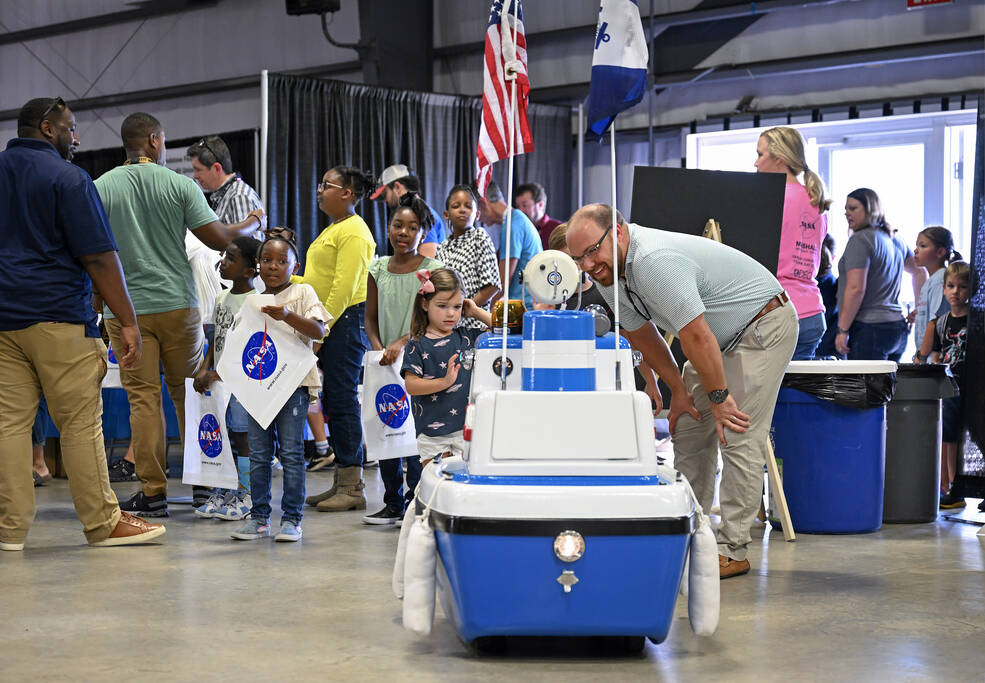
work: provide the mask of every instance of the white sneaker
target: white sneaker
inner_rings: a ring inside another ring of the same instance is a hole
[[[0,551],[22,551],[24,547],[24,542],[17,543],[9,542],[0,542]]]
[[[228,521],[236,521],[244,519],[248,516],[252,507],[252,500],[249,494],[246,494],[240,499],[238,492],[231,492],[224,500],[214,515],[216,519]]]
[[[278,457],[274,457],[272,461],[272,474],[281,474],[283,471],[283,466]]]
[[[215,517],[223,502],[224,492],[216,490],[204,504],[195,509],[195,515],[201,518],[211,518]]]

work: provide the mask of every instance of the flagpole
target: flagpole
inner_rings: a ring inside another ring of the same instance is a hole
[[[507,345],[509,314],[509,285],[512,278],[510,274],[510,255],[512,212],[512,194],[514,170],[516,117],[516,72],[512,67],[508,67],[504,77],[511,80],[511,92],[509,104],[510,113],[508,126],[509,142],[508,173],[506,200],[506,226],[504,257],[504,287],[503,330],[500,375],[501,375],[501,389],[506,391],[507,383]],[[513,0],[511,4],[513,12],[512,43],[512,59],[516,60],[517,8],[517,0]],[[511,28],[507,21],[507,32]],[[505,17],[509,18],[509,8]]]
[[[617,229],[618,231],[617,214],[616,157],[615,128],[615,116],[610,126],[611,187],[612,191],[611,203],[612,213],[612,223],[611,227],[612,241],[613,280],[614,290],[614,304],[613,309],[616,358],[615,369],[615,387],[617,391],[621,390],[620,334],[619,297],[619,263]]]

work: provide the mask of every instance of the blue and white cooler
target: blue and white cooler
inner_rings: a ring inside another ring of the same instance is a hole
[[[706,636],[715,630],[718,617],[718,572],[715,539],[685,477],[657,461],[650,399],[633,388],[630,349],[618,349],[628,360],[628,379],[619,391],[596,389],[596,373],[615,378],[616,339],[609,342],[606,363],[599,364],[592,315],[583,312],[538,311],[525,313],[521,360],[522,388],[503,391],[490,367],[486,384],[478,366],[474,374],[473,401],[466,414],[466,456],[428,465],[423,473],[414,508],[405,517],[394,575],[394,590],[404,598],[404,625],[419,634],[430,632],[436,591],[444,612],[465,642],[488,636],[628,636],[660,643],[666,638],[691,550],[689,606],[695,631]],[[491,335],[477,345],[476,365],[488,364],[503,337]]]

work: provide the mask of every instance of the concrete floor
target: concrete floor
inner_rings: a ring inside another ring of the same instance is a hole
[[[306,515],[303,543],[233,542],[227,536],[234,523],[195,519],[189,506],[173,505],[165,542],[161,546],[100,549],[86,547],[63,479],[37,490],[38,516],[23,553],[0,553],[4,591],[0,635],[0,680],[143,680],[198,681],[216,678],[233,681],[292,680],[600,680],[695,680],[713,678],[737,681],[984,680],[985,663],[985,546],[974,526],[941,521],[930,525],[890,526],[874,534],[853,536],[800,536],[796,543],[783,543],[781,534],[758,528],[751,557],[753,573],[722,583],[722,622],[713,638],[697,638],[688,628],[686,599],[680,599],[668,641],[631,657],[588,655],[585,648],[521,642],[501,656],[478,657],[461,644],[440,611],[433,636],[422,641],[401,629],[400,604],[390,593],[390,574],[398,530],[361,525],[359,513]],[[331,471],[308,474],[308,492],[320,492],[332,482]],[[367,470],[371,512],[382,496],[376,469]],[[137,488],[135,483],[116,485],[120,498]],[[190,489],[172,481],[172,495],[187,495]]]

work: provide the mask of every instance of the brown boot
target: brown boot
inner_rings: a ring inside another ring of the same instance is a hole
[[[323,512],[329,512],[353,510],[362,510],[366,508],[366,499],[363,493],[365,486],[361,479],[362,469],[359,465],[336,469],[336,485],[334,494],[317,503],[317,510]]]
[[[339,470],[337,469],[334,477],[334,481],[331,488],[319,494],[306,497],[306,504],[313,507],[317,506],[321,502],[334,496],[338,488],[339,476]]]

